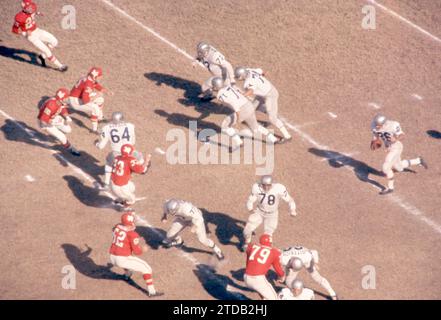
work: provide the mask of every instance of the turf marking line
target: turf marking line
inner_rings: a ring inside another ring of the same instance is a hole
[[[409,25],[420,32],[429,37],[433,40],[439,43],[441,43],[441,39],[432,34],[424,29],[405,18],[394,11],[381,4],[374,0],[366,0],[369,2],[375,5],[389,14]]]

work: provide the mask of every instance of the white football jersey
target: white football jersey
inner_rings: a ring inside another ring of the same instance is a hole
[[[118,124],[110,123],[101,128],[100,140],[97,146],[99,149],[103,149],[110,140],[110,142],[112,151],[119,153],[122,145],[127,144],[135,145],[136,138],[135,135],[135,127],[132,123],[123,122]]]
[[[225,58],[225,56],[218,51],[214,47],[210,47],[207,57],[203,58],[201,62],[214,76],[222,76],[222,72],[226,75],[226,79],[228,83],[234,82],[234,71],[232,66]]]
[[[239,112],[240,110],[245,104],[250,102],[239,90],[231,86],[226,86],[218,91],[217,98],[217,99],[231,108],[236,112]]]
[[[287,288],[283,288],[279,293],[278,296],[279,300],[313,300],[315,299],[313,290],[312,290],[308,288],[304,288],[300,294],[301,295],[295,296],[294,295],[291,290]]]
[[[373,133],[375,137],[378,137],[382,139],[386,146],[389,146],[391,142],[392,137],[396,137],[404,133],[401,128],[400,124],[396,121],[387,120],[380,129],[376,128],[374,123],[371,124],[371,128]]]
[[[252,89],[255,96],[265,97],[271,91],[272,87],[272,85],[269,80],[268,80],[261,74],[262,70],[260,69],[247,69],[248,72],[243,85],[245,90]]]
[[[193,221],[203,219],[203,217],[199,209],[192,204],[192,203],[185,201],[179,201],[179,206],[174,216],[178,216],[182,218],[187,221]]]
[[[294,201],[288,193],[286,187],[279,183],[273,183],[268,191],[265,191],[259,183],[255,183],[252,188],[251,195],[250,195],[247,203],[247,207],[250,212],[253,208],[257,200],[257,208],[265,212],[273,212],[277,210],[281,199],[285,200],[289,205],[291,210],[295,210],[295,205]]]
[[[312,260],[313,261],[318,264],[318,252],[314,250],[310,250],[304,247],[300,246],[295,246],[289,248],[283,249],[280,258],[281,265],[286,268],[288,265],[291,259],[295,257],[300,259],[302,262],[305,268],[310,268]]]

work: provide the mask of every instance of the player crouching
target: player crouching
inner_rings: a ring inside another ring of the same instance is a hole
[[[149,297],[162,296],[163,292],[157,292],[153,284],[152,275],[152,269],[147,262],[133,255],[139,256],[148,251],[146,244],[140,244],[140,236],[135,232],[134,214],[131,212],[126,212],[121,217],[121,223],[116,225],[113,229],[113,239],[110,251],[110,261],[112,264],[125,270],[125,280],[130,280],[133,271],[142,273],[144,279],[146,283]]]
[[[94,133],[98,133],[98,122],[104,119],[103,110],[104,98],[103,94],[107,90],[97,81],[102,77],[103,73],[102,69],[98,67],[92,67],[86,76],[78,80],[78,81],[72,89],[70,94],[69,105],[76,111],[84,112],[89,115],[92,123],[92,130]]]
[[[135,186],[131,180],[132,171],[139,174],[145,174],[152,163],[150,161],[151,157],[150,153],[147,157],[146,162],[141,162],[133,155],[134,151],[134,147],[129,144],[124,144],[121,148],[121,155],[115,157],[112,168],[111,183],[111,190],[117,197],[116,203],[121,204],[127,209],[136,202],[135,190]]]
[[[67,149],[73,156],[80,156],[80,154],[71,144],[68,140],[65,134],[71,132],[71,126],[69,125],[72,121],[68,114],[66,106],[67,100],[69,96],[69,90],[62,88],[57,90],[55,97],[46,100],[42,107],[40,109],[38,117],[41,130],[54,137],[62,143],[63,147]]]

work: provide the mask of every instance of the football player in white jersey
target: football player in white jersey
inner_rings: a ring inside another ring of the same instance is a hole
[[[332,300],[338,300],[337,296],[327,279],[321,276],[318,270],[319,256],[317,250],[311,250],[301,246],[295,246],[283,250],[280,259],[281,264],[285,269],[285,273],[286,277],[285,282],[288,287],[293,287],[293,284],[296,279],[299,272],[304,268],[308,271],[314,281],[316,282],[328,292]]]
[[[279,301],[280,300],[315,300],[314,291],[308,288],[304,288],[303,282],[301,280],[297,279],[296,280],[292,282],[292,286],[290,290],[290,288],[283,288],[278,294]]]
[[[164,212],[161,221],[166,224],[169,215],[174,217],[173,222],[163,242],[164,246],[168,247],[177,246],[182,246],[184,242],[182,238],[178,234],[187,227],[191,227],[191,231],[196,234],[200,243],[209,248],[212,249],[218,259],[221,260],[225,258],[221,250],[214,242],[214,241],[207,237],[205,224],[202,213],[199,209],[191,203],[186,201],[175,199],[170,199],[165,202],[164,207]]]
[[[274,136],[269,130],[258,124],[255,113],[255,109],[250,100],[243,95],[238,89],[230,85],[226,85],[224,81],[219,77],[215,77],[212,81],[212,88],[214,92],[217,92],[217,99],[224,104],[231,108],[235,112],[225,118],[221,125],[222,131],[232,138],[233,144],[233,148],[239,147],[244,143],[234,127],[238,123],[246,122],[246,124],[251,130],[254,137],[258,134],[265,136],[268,142],[274,143],[278,143],[279,139]]]
[[[223,55],[212,46],[205,42],[200,42],[197,46],[197,55],[195,63],[193,65],[195,66],[197,62],[202,63],[208,70],[212,75],[212,76],[203,83],[202,88],[202,100],[210,100],[214,98],[212,87],[212,79],[215,77],[219,77],[223,79],[226,84],[230,85],[235,85],[234,72],[232,65],[226,60],[224,55]]]
[[[371,128],[373,135],[371,142],[371,149],[375,150],[381,147],[381,141],[383,141],[387,154],[382,169],[388,180],[387,183],[387,188],[383,189],[380,193],[382,195],[388,194],[394,191],[394,170],[401,172],[405,169],[413,165],[420,165],[427,169],[428,167],[426,163],[422,157],[408,160],[402,160],[401,155],[403,151],[403,145],[401,141],[404,135],[404,133],[399,123],[395,121],[389,120],[383,115],[376,115],[372,121]]]
[[[285,186],[279,183],[273,183],[271,175],[265,175],[261,177],[260,183],[256,183],[252,186],[252,190],[246,205],[250,215],[243,231],[243,233],[245,240],[245,248],[251,241],[253,233],[263,222],[264,226],[264,233],[272,236],[278,225],[278,209],[281,198],[288,203],[290,210],[290,215],[293,217],[297,215],[295,202],[289,194]],[[254,206],[257,201],[257,206],[254,210]]]
[[[135,126],[131,123],[124,121],[124,116],[122,112],[114,112],[112,115],[112,121],[101,129],[99,140],[95,142],[96,147],[101,150],[110,142],[111,148],[111,152],[106,156],[105,175],[103,189],[107,190],[109,187],[111,177],[113,161],[115,157],[121,154],[120,152],[122,145],[127,144],[135,145],[136,138],[135,133]],[[143,161],[142,154],[138,152],[134,151],[133,155],[137,158],[141,164]]]
[[[245,90],[244,95],[247,97],[256,97],[253,103],[257,109],[267,114],[271,123],[277,128],[279,129],[283,136],[283,140],[279,142],[286,142],[292,139],[283,122],[278,117],[278,103],[279,93],[272,83],[265,77],[262,68],[254,69],[242,67],[237,67],[235,70],[235,78],[239,80],[244,80],[243,89]]]

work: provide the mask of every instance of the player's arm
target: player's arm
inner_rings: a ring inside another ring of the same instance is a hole
[[[101,150],[102,149],[106,146],[109,140],[110,136],[106,131],[107,131],[106,128],[108,127],[103,127],[100,134],[100,138],[99,140],[95,142],[95,146],[99,149]]]
[[[93,89],[92,88],[88,86],[89,87],[85,87],[81,95],[81,99],[85,104],[90,102],[91,100],[90,95],[93,91]]]
[[[254,87],[247,78],[245,81],[243,86],[245,91],[243,94],[248,98],[248,97],[252,97],[254,94]]]
[[[285,278],[285,273],[281,265],[280,260],[280,251],[276,250],[278,249],[273,249],[275,254],[275,257],[273,261],[272,265],[279,278],[278,282],[284,282]]]
[[[253,211],[255,202],[258,200],[258,192],[256,192],[255,187],[256,186],[253,186],[251,194],[249,195],[248,200],[246,204],[247,208],[247,210],[251,212]]]
[[[136,255],[140,255],[144,252],[147,251],[142,247],[146,247],[140,244],[140,240],[139,235],[135,232],[130,232],[129,234],[128,232],[129,241],[132,253]]]
[[[130,161],[130,165],[131,171],[140,174],[145,174],[150,166],[150,162],[149,161],[147,165],[141,164],[140,164],[135,160],[137,159],[134,159]],[[148,158],[147,160],[149,160]]]
[[[405,134],[404,133],[401,128],[400,124],[398,122],[395,127],[395,130],[394,135],[397,141],[398,140],[402,140]]]
[[[222,62],[221,66],[227,70],[227,75],[231,85],[234,85],[236,83],[234,75],[234,71],[232,65],[227,60],[223,59]]]
[[[61,115],[68,123],[72,122],[72,120],[70,116],[69,115],[68,109],[67,109],[65,105],[61,106],[60,116]]]
[[[22,30],[21,25],[19,21],[15,20],[11,31],[15,34],[19,35],[22,34]]]
[[[292,216],[296,216],[297,214],[296,210],[296,206],[295,202],[292,197],[291,197],[285,187],[282,193],[282,197],[281,198],[288,204],[290,211],[290,215]]]

